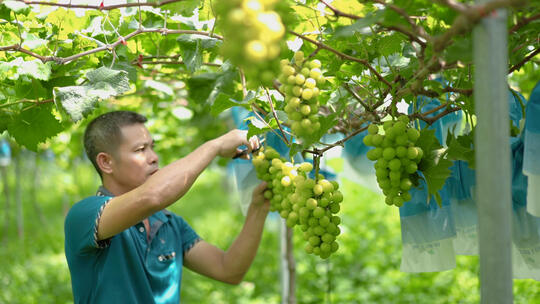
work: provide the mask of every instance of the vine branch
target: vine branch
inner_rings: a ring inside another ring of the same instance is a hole
[[[40,1],[16,0],[16,1],[24,3],[28,5],[35,5],[54,6],[68,8],[92,9],[99,10],[110,10],[122,8],[147,6],[152,7],[158,7],[177,2],[185,1],[183,0],[167,0],[154,2],[140,3],[127,3],[111,5],[90,5],[82,4],[60,3]]]
[[[190,30],[173,30],[165,28],[155,28],[145,29],[141,28],[134,31],[123,37],[120,37],[115,43],[108,44],[77,54],[67,57],[43,56],[23,48],[19,43],[4,47],[0,47],[0,51],[16,51],[21,52],[41,60],[43,63],[52,61],[58,64],[64,64],[85,56],[104,51],[111,51],[119,45],[126,43],[127,40],[143,33],[161,33],[162,35],[179,34],[192,34],[208,36],[216,39],[223,40],[223,37],[218,35],[200,31]]]
[[[527,62],[540,53],[540,48],[538,48],[530,54],[528,55],[519,62],[510,68],[508,73],[511,73],[519,69]]]
[[[390,87],[392,86],[375,68],[371,66],[367,60],[362,59],[345,54],[321,42],[312,39],[300,34],[293,31],[288,32],[304,40],[316,45],[322,49],[325,49],[335,54],[340,58],[352,61],[358,62],[367,67],[379,80],[385,84]]]

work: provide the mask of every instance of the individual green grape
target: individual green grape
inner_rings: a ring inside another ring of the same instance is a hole
[[[370,125],[369,125],[368,129],[368,133],[374,135],[378,133],[379,129],[377,125],[373,124],[372,124]]]
[[[385,147],[387,148],[384,148],[382,155],[385,160],[389,161],[395,157],[395,152],[394,148],[390,147]]]

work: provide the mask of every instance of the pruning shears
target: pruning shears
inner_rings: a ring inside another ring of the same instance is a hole
[[[234,154],[233,159],[235,159],[239,158],[248,154],[248,149],[246,148],[239,152],[235,155]],[[261,138],[263,139],[259,138],[259,144],[260,144],[258,148],[251,151],[252,154],[257,152],[258,151],[259,151],[262,146],[262,143],[264,143],[266,139],[266,137]]]

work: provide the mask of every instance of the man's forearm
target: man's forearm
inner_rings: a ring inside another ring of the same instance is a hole
[[[265,220],[269,211],[268,206],[264,205],[254,204],[252,203],[249,208],[243,228],[236,240],[232,244],[229,249],[225,252],[223,261],[225,269],[228,273],[235,277],[238,282],[241,280],[251,265],[253,261],[260,243],[264,226]]]
[[[214,140],[205,143],[189,154],[185,157],[174,162],[161,169],[149,178],[143,185],[144,189],[155,195],[158,205],[156,208],[160,210],[175,202],[187,192],[201,173],[211,162],[217,156],[219,148]]]

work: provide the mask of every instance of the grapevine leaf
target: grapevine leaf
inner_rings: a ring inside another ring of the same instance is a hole
[[[200,2],[200,0],[184,0],[186,1],[175,2],[162,6],[164,9],[169,10],[172,12],[176,12],[181,15],[186,17],[194,15],[193,14],[195,9],[199,6]],[[151,1],[154,2],[158,2],[156,1]]]
[[[11,119],[11,116],[6,112],[0,112],[0,134],[2,134],[7,129]]]
[[[219,94],[221,92],[232,95],[234,92],[234,81],[238,76],[237,71],[227,64],[223,64],[223,71],[215,73],[206,73],[197,75],[192,77],[187,80],[187,85],[189,89],[189,93],[188,94],[189,98],[199,103],[203,103],[208,102],[211,106]]]
[[[44,87],[41,82],[35,79],[31,79],[31,81],[20,81],[16,83],[15,87],[16,97],[22,99],[24,98],[29,99],[47,99],[51,98],[51,92]]]
[[[46,139],[54,136],[63,130],[61,123],[56,119],[52,113],[52,104],[29,108],[31,109],[21,111],[18,115],[14,116],[7,128],[10,135],[21,145],[25,146],[32,151],[36,151],[39,143],[47,141]]]
[[[289,156],[292,159],[297,153],[301,152],[306,148],[302,145],[297,143],[292,143],[290,147]]]
[[[449,132],[447,137],[446,144],[448,147],[446,151],[446,158],[452,160],[462,160],[467,162],[470,168],[474,168],[475,164],[475,155],[474,151],[472,147],[473,143],[473,132],[455,137]]]
[[[10,15],[10,10],[4,5],[0,5],[0,19],[6,20],[7,21],[11,20]]]
[[[9,1],[4,1],[2,2],[3,6],[4,6],[16,13],[27,14],[30,12],[30,6],[26,5],[24,2],[20,1],[16,1],[8,0]]]
[[[127,72],[123,71],[113,70],[103,67],[98,68],[98,69],[91,71],[86,74],[88,80],[87,84],[80,86],[54,87],[53,94],[55,103],[61,107],[70,117],[75,122],[85,117],[94,110],[98,101],[122,94],[130,89]]]
[[[422,162],[429,159],[428,156],[432,154],[434,150],[440,149],[441,147],[436,137],[435,136],[435,130],[425,129],[424,129],[420,131],[420,136],[416,142],[416,146],[420,147],[422,150],[424,154],[423,160],[419,164],[422,165]]]
[[[249,138],[255,135],[257,135],[265,133],[278,128],[276,121],[273,118],[270,122],[266,123],[257,117],[249,117],[245,119],[248,121],[248,131],[247,138]]]
[[[472,62],[473,56],[472,49],[473,51],[472,43],[472,39],[469,37],[463,38],[458,39],[452,44],[446,48],[444,52],[446,60],[449,62],[454,62],[458,61],[466,63]]]
[[[215,49],[218,43],[217,39],[212,38],[200,35],[182,35],[176,40],[180,46],[180,53],[182,57],[183,61],[190,72],[194,72],[199,69],[202,64],[202,60],[203,50],[210,50]]]
[[[440,150],[442,147],[435,136],[435,130],[424,129],[420,131],[420,136],[415,144],[423,150],[423,157],[418,166],[419,170],[423,172],[428,189],[428,197],[434,196],[440,207],[442,201],[437,192],[442,189],[447,178],[450,176],[451,172],[448,168],[454,164],[450,160],[440,157]]]
[[[31,61],[26,61],[19,67],[18,72],[19,75],[27,75],[36,79],[43,80],[49,80],[51,73],[51,69],[49,64],[45,64],[40,61],[36,59]]]
[[[220,93],[214,102],[211,107],[211,114],[215,116],[219,115],[219,114],[227,109],[228,109],[235,106],[241,106],[248,110],[250,109],[249,105],[246,103],[238,102],[236,101],[228,95],[223,93]]]
[[[426,180],[428,191],[428,196],[434,195],[437,202],[440,208],[442,202],[441,197],[438,191],[442,189],[447,179],[450,175],[452,171],[448,168],[454,165],[452,161],[442,158],[434,165],[430,166],[423,171]]]
[[[378,43],[378,47],[380,55],[385,56],[400,52],[401,50],[401,45],[402,39],[397,35],[387,35],[389,36],[384,36],[380,39]]]
[[[371,34],[371,29],[369,29],[369,26],[374,24],[380,21],[384,18],[384,13],[380,10],[367,14],[364,18],[360,18],[353,24],[348,26],[338,27],[334,33],[333,37],[337,38],[342,37],[349,37],[355,35],[356,33],[367,34]]]
[[[321,126],[316,136],[318,137],[317,140],[319,139],[331,129],[336,123],[337,116],[337,112],[335,112],[331,114],[326,116],[321,116],[319,119],[320,124],[321,122]]]

